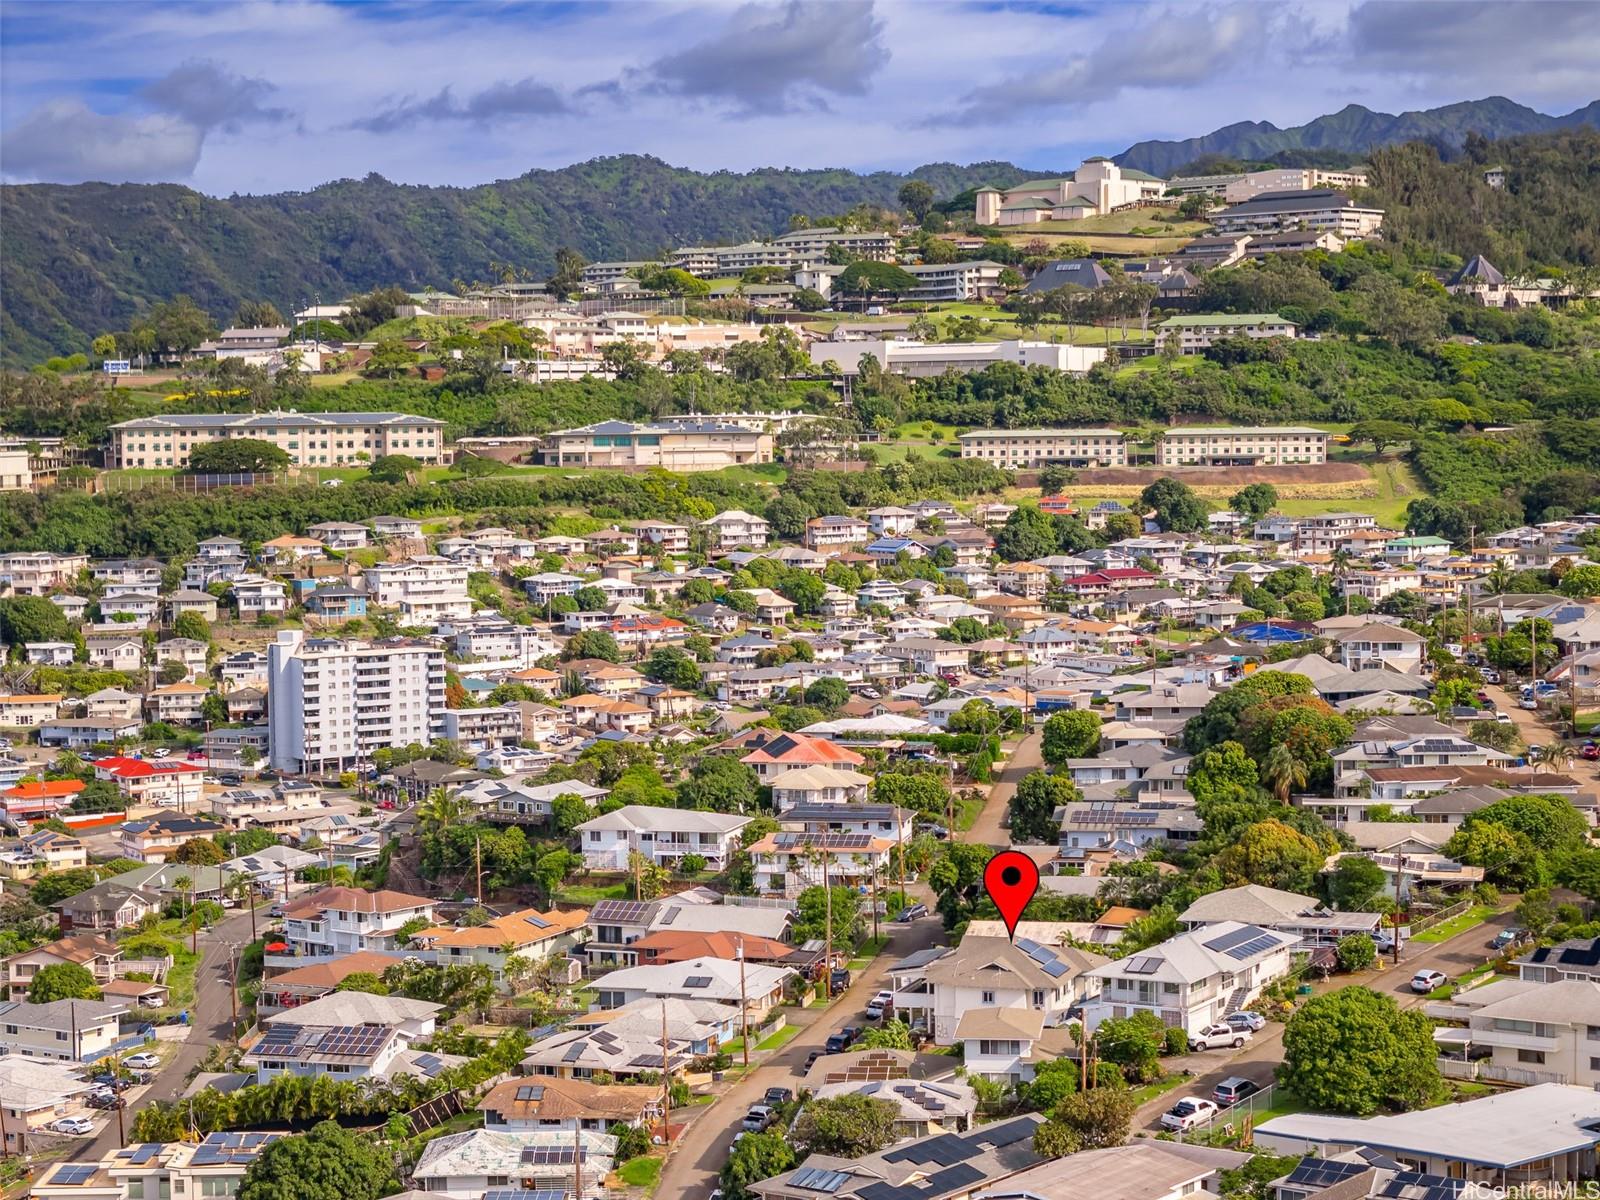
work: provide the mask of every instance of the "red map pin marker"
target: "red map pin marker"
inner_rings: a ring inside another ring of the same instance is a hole
[[[1037,866],[1029,856],[1016,850],[1005,850],[995,855],[986,866],[984,874],[985,889],[998,908],[1005,922],[1009,934],[1014,941],[1016,925],[1022,913],[1034,896],[1039,886],[1039,874]]]

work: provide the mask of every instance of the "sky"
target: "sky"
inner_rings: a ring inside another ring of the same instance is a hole
[[[643,153],[696,170],[829,167],[907,169],[933,161],[1009,160],[1028,167],[1067,169],[1089,154],[1119,152],[1139,139],[1192,137],[1243,119],[1291,126],[1354,103],[1392,113],[1500,94],[1550,114],[1572,111],[1600,94],[1600,0],[1320,0],[1316,2],[1030,3],[998,0],[762,0],[746,3],[578,0],[379,3],[350,0],[191,2],[0,0],[0,176],[9,182],[180,182],[212,195],[307,190],[329,180],[377,173],[400,183],[470,185],[611,154]]]

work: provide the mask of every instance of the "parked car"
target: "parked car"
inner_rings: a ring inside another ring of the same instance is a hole
[[[150,1070],[159,1067],[161,1060],[155,1054],[147,1052],[140,1052],[123,1058],[123,1066],[136,1070]]]
[[[269,917],[278,918],[285,916],[285,908],[283,904],[279,903],[274,903],[269,910]]]
[[[747,1132],[762,1132],[771,1127],[778,1119],[778,1115],[771,1106],[764,1104],[759,1104],[751,1107],[741,1122],[742,1128]]]
[[[1480,689],[1476,694],[1476,700],[1480,705],[1489,706],[1493,705],[1492,699],[1486,691]]]
[[[1187,1097],[1180,1100],[1160,1118],[1159,1123],[1163,1128],[1174,1131],[1185,1132],[1208,1120],[1220,1111],[1217,1103],[1211,1100],[1192,1097]]]
[[[171,751],[165,747],[158,747],[151,752],[151,757],[157,759],[165,759],[170,757]]]
[[[814,1050],[809,1053],[797,1072],[803,1075],[809,1071],[819,1057],[823,1055],[824,1051],[818,1050]]]
[[[1251,1031],[1236,1028],[1225,1022],[1210,1025],[1190,1035],[1190,1049],[1196,1051],[1229,1047],[1236,1048],[1242,1047],[1251,1036]]]
[[[1592,740],[1587,740],[1582,745],[1579,752],[1581,758],[1588,761],[1600,760],[1600,745]]]
[[[94,1092],[84,1099],[87,1107],[99,1110],[109,1110],[117,1108],[121,1102],[120,1097],[114,1092],[108,1090],[101,1092]]]
[[[90,1081],[104,1089],[120,1091],[133,1086],[130,1076],[126,1074],[118,1075],[111,1072],[101,1072],[91,1077]]]
[[[866,1005],[866,1014],[869,1018],[874,1020],[883,1018],[887,1010],[891,1009],[893,1004],[893,992],[888,990],[879,990]]]
[[[1490,947],[1495,950],[1504,950],[1520,942],[1525,935],[1525,931],[1516,926],[1502,928],[1490,942]]]
[[[1492,668],[1484,667],[1479,669],[1481,678],[1487,683],[1499,685],[1502,681],[1502,678],[1499,672]]]
[[[848,1026],[829,1036],[825,1043],[824,1052],[829,1054],[840,1053],[848,1049],[861,1032],[859,1028]]]
[[[791,1089],[779,1087],[771,1087],[765,1092],[764,1103],[774,1108],[793,1101],[794,1095]]]
[[[1420,994],[1426,994],[1447,983],[1447,975],[1437,970],[1424,969],[1417,972],[1410,981],[1410,987],[1413,992]]]
[[[89,1119],[82,1117],[64,1117],[53,1122],[49,1127],[54,1132],[76,1136],[90,1134],[93,1130],[93,1124]]]
[[[1229,1077],[1217,1085],[1212,1094],[1213,1101],[1222,1108],[1227,1108],[1260,1091],[1260,1086],[1244,1077]]]
[[[1538,710],[1538,701],[1531,695],[1524,695],[1519,700],[1518,704],[1519,708],[1526,710]],[[1505,714],[1497,714],[1496,720],[1504,722],[1509,722],[1510,718]]]
[[[1261,1014],[1251,1011],[1238,1011],[1228,1015],[1225,1022],[1235,1029],[1242,1029],[1252,1033],[1261,1030],[1266,1025],[1266,1020]]]
[[[910,905],[902,910],[896,919],[900,922],[908,923],[924,917],[929,913],[926,904],[916,903]]]

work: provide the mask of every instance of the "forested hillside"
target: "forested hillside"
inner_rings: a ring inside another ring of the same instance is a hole
[[[1600,100],[1565,115],[1551,116],[1498,96],[1396,115],[1372,111],[1357,103],[1299,126],[1281,129],[1268,122],[1240,122],[1192,139],[1139,142],[1115,158],[1120,164],[1162,175],[1207,156],[1259,161],[1275,161],[1286,151],[1329,151],[1361,155],[1380,147],[1418,140],[1451,152],[1463,144],[1469,131],[1494,139],[1581,126],[1600,126]],[[1298,165],[1298,158],[1285,159],[1282,165]]]
[[[182,292],[224,319],[244,299],[270,299],[285,311],[320,294],[325,301],[384,284],[416,289],[490,277],[490,263],[510,264],[542,278],[559,247],[572,246],[591,260],[646,257],[683,244],[742,241],[784,230],[792,214],[837,215],[859,204],[897,205],[896,194],[909,177],[925,180],[943,197],[984,183],[1009,184],[1034,174],[1008,163],[930,164],[910,173],[767,169],[748,173],[697,173],[642,156],[617,156],[470,188],[405,186],[374,176],[331,183],[309,192],[215,199],[178,185],[16,185],[0,188],[0,222],[7,246],[0,262],[0,349],[7,365],[33,364],[52,354],[81,351],[100,330],[126,328],[135,313]]]

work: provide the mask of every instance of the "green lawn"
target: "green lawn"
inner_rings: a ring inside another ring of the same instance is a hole
[[[1155,1082],[1145,1085],[1135,1090],[1130,1094],[1137,1105],[1142,1105],[1192,1080],[1192,1078],[1181,1074],[1171,1074]]]
[[[628,898],[628,885],[625,881],[606,886],[584,885],[566,885],[557,892],[556,899],[563,902],[580,905],[592,905],[602,900],[622,900]]]
[[[1434,943],[1442,942],[1486,921],[1497,913],[1497,908],[1487,905],[1475,905],[1466,911],[1424,931],[1413,935],[1412,941]]]
[[[659,1182],[664,1160],[656,1155],[635,1157],[624,1163],[617,1173],[622,1180],[630,1186],[642,1189],[648,1193],[653,1191]]]
[[[755,1048],[760,1051],[770,1051],[779,1049],[799,1034],[802,1027],[796,1024],[789,1023],[781,1029],[758,1042]]]

